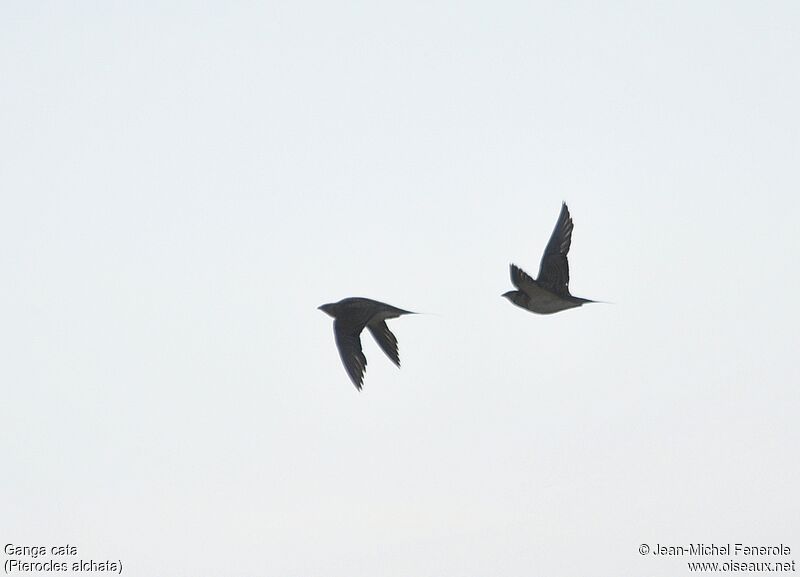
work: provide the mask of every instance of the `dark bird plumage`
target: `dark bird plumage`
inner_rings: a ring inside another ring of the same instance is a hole
[[[362,350],[360,335],[364,328],[368,329],[386,355],[399,367],[400,363],[397,340],[386,324],[385,320],[413,313],[375,300],[358,297],[350,297],[337,302],[321,305],[319,309],[334,318],[334,336],[341,359],[350,378],[357,389],[361,391],[367,360]]]
[[[567,257],[571,243],[571,237],[574,226],[567,205],[563,203],[556,225],[542,257],[538,276],[535,280],[514,264],[510,264],[511,282],[518,290],[505,292],[503,296],[517,306],[538,314],[550,314],[571,308],[578,307],[585,303],[597,302],[571,295],[568,288],[569,280],[569,269]]]

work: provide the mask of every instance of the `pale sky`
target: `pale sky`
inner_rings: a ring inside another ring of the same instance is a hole
[[[5,2],[0,8],[0,355],[0,539],[3,545],[78,545],[80,559],[121,560],[128,576],[433,577],[528,576],[688,576],[687,558],[639,555],[639,544],[737,543],[790,545],[792,556],[760,561],[800,560],[798,306],[800,247],[800,4],[793,2],[300,2]],[[609,302],[539,317],[505,301],[511,261],[534,275],[563,200],[573,213],[570,290],[578,296]],[[361,394],[349,382],[334,345],[331,319],[315,307],[349,296],[365,296],[424,314],[389,321],[400,345],[402,369],[396,369],[367,333],[362,340],[369,363]]]

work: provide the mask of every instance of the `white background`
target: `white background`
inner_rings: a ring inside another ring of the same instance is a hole
[[[127,576],[325,576],[671,576],[688,574],[684,559],[639,556],[638,544],[736,543],[789,545],[800,560],[798,308],[800,109],[800,6],[795,2],[433,2],[5,2],[0,10],[0,537],[3,545],[77,545],[82,559],[122,559]],[[391,320],[404,366],[398,371],[365,333],[368,366],[363,393],[350,384],[334,346],[331,321],[315,307],[348,296],[366,296],[427,314]],[[530,314],[504,301],[510,261],[534,275],[564,199],[574,215],[570,289],[578,296],[608,301],[548,316]]]

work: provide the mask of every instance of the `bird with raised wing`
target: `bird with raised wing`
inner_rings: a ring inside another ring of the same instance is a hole
[[[510,265],[511,282],[518,290],[509,291],[501,295],[517,306],[537,314],[550,314],[589,303],[598,302],[571,295],[569,291],[569,269],[567,257],[571,243],[571,237],[574,225],[566,203],[563,203],[556,225],[542,257],[538,276],[535,280],[514,264]]]
[[[334,318],[334,336],[341,359],[350,378],[358,390],[362,389],[363,379],[367,363],[367,360],[362,350],[360,335],[364,328],[368,329],[386,355],[399,367],[400,363],[397,339],[389,329],[385,321],[402,315],[415,313],[367,298],[351,297],[338,302],[321,305],[317,308]]]

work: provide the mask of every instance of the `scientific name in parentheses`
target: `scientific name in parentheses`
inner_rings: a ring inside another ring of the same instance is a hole
[[[52,560],[42,561],[24,561],[17,559],[10,559],[6,561],[5,568],[6,573],[21,572],[39,572],[43,571],[52,572],[66,571],[79,572],[104,572],[121,573],[122,569],[121,561],[110,561],[80,560],[72,562],[68,562]]]
[[[770,545],[747,545],[739,543],[733,544],[711,544],[698,543],[685,546],[669,546],[658,544],[653,548],[652,555],[675,556],[727,556],[731,555],[738,556],[787,556],[791,554],[791,548],[786,544]]]

